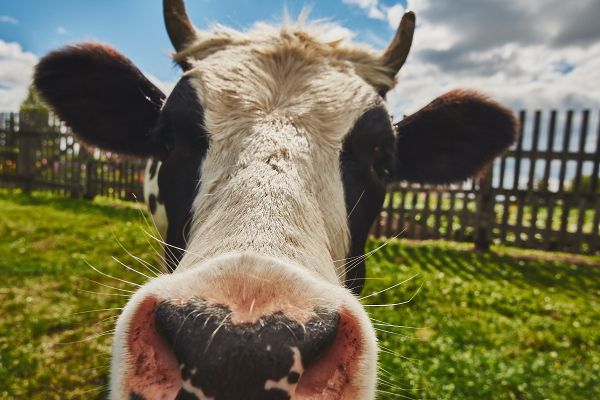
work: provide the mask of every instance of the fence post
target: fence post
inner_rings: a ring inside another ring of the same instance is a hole
[[[16,130],[15,115],[16,114],[11,112],[10,114],[9,121],[9,132],[13,134],[15,134]]]
[[[79,198],[81,194],[81,164],[80,160],[76,159],[74,154],[70,164],[71,171],[70,194],[71,198]]]
[[[88,200],[93,200],[96,194],[96,168],[93,157],[90,157],[86,162],[86,170],[85,183],[84,198]]]
[[[81,151],[76,152],[75,139],[73,136],[66,136],[67,144],[68,146],[70,141],[72,141],[72,146],[68,152],[67,150],[65,163],[68,169],[70,169],[70,194],[71,198],[79,198],[81,194],[82,189],[81,180],[81,165],[82,167],[81,158]]]
[[[18,144],[19,152],[17,158],[17,175],[23,192],[29,194],[33,188],[35,174],[36,136],[30,132],[20,132],[19,137],[19,146]]]
[[[492,240],[492,232],[494,217],[494,204],[492,183],[493,167],[493,163],[485,170],[479,179],[477,197],[478,197],[476,215],[477,220],[474,240],[475,250],[486,252],[489,251]]]

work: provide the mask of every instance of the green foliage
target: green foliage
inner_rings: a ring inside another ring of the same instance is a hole
[[[481,254],[470,251],[469,246],[438,242],[422,244],[393,241],[369,257],[367,264],[369,279],[363,295],[381,291],[416,274],[414,279],[364,300],[367,304],[382,304],[406,301],[421,287],[421,291],[409,303],[393,307],[368,307],[373,319],[394,325],[411,326],[417,329],[377,325],[381,348],[380,399],[600,399],[600,386],[596,384],[600,371],[600,306],[600,259],[495,248],[496,254]],[[100,274],[86,264],[91,264],[104,273],[139,284],[146,278],[122,268],[111,255],[146,274],[152,275],[126,253],[125,249],[157,266],[159,261],[151,245],[158,246],[146,233],[151,231],[144,219],[140,206],[104,200],[89,202],[36,194],[31,197],[0,191],[0,361],[0,399],[101,399],[105,398],[110,351],[110,333],[116,316],[126,300],[123,291],[110,289],[103,285],[131,291],[135,287]],[[370,241],[369,248],[374,249],[383,243]]]
[[[29,132],[34,132],[46,130],[48,127],[49,113],[49,109],[43,102],[33,85],[30,85],[27,97],[20,106],[20,114],[19,125],[21,130]]]
[[[593,175],[585,175],[581,177],[581,178],[578,190],[580,192],[587,193],[591,193],[592,189],[592,181]],[[575,178],[566,184],[566,192],[573,192],[576,188],[576,182]],[[600,178],[596,178],[596,193],[600,193]]]
[[[48,108],[43,101],[36,90],[33,85],[30,85],[27,97],[20,106],[20,112],[25,113],[43,113],[48,114]]]

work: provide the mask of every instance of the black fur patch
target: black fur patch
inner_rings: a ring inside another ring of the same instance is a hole
[[[198,397],[194,394],[181,389],[178,393],[175,399],[176,400],[205,400],[203,399],[198,399]]]
[[[441,96],[416,113],[407,117],[396,125],[398,134],[397,149],[397,167],[394,174],[395,179],[422,183],[445,184],[464,180],[474,175],[498,155],[508,148],[516,139],[518,132],[518,124],[511,111],[477,93],[457,90]]]
[[[287,379],[288,383],[293,384],[299,383],[298,382],[300,378],[300,374],[299,374],[296,372],[291,372],[290,374],[289,372]]]
[[[183,78],[177,84],[163,107],[158,125],[153,134],[162,141],[169,150],[168,155],[163,158],[158,174],[159,197],[158,201],[165,204],[168,223],[165,251],[169,269],[174,271],[182,256],[187,242],[190,226],[192,204],[200,186],[200,171],[202,161],[208,149],[208,137],[203,125],[204,119],[203,110],[198,100],[196,91],[192,86],[187,78]]]
[[[364,248],[369,231],[382,206],[385,196],[385,180],[389,179],[431,183],[449,183],[466,179],[474,175],[496,156],[507,149],[516,139],[517,123],[512,113],[498,104],[473,92],[454,91],[440,97],[415,114],[408,117],[396,125],[397,135],[395,142],[388,114],[382,107],[376,107],[366,112],[357,122],[344,144],[341,160],[346,206],[351,237],[350,259],[346,265],[346,284],[356,295],[362,290],[366,273],[364,261],[359,261],[356,257],[364,256]]]
[[[165,95],[156,87],[124,56],[110,47],[95,42],[69,46],[50,53],[41,59],[35,70],[34,83],[41,95],[59,116],[84,141],[107,150],[123,153],[147,156],[152,155],[165,155],[164,145],[150,136],[152,129],[156,124]]]
[[[154,194],[150,194],[149,198],[148,199],[148,203],[151,214],[155,214],[156,213],[157,205],[157,198]]]
[[[351,247],[346,266],[346,286],[356,294],[360,293],[363,287],[366,273],[364,260],[357,258],[364,255],[364,248],[369,231],[375,219],[381,210],[385,195],[385,178],[388,172],[393,169],[394,161],[394,136],[389,115],[382,107],[376,107],[366,112],[357,122],[345,141],[341,157],[341,164],[346,206],[351,238]]]
[[[159,161],[157,159],[153,158],[150,166],[149,171],[150,174],[149,179],[154,179],[158,167],[158,163]]]
[[[292,347],[298,348],[304,369],[308,367],[334,343],[340,318],[338,312],[315,310],[317,316],[303,325],[279,313],[264,317],[255,323],[233,324],[227,319],[231,312],[228,308],[214,305],[199,298],[195,298],[182,305],[164,302],[156,308],[156,329],[172,347],[178,363],[183,366],[181,372],[183,380],[190,380],[193,386],[202,390],[207,397],[213,397],[217,400],[243,400],[250,399],[285,400],[291,398],[287,392],[277,389],[266,390],[265,385],[268,380],[278,381],[285,378],[290,382],[297,382],[300,376],[292,371],[294,360]],[[180,396],[188,393],[181,389]]]

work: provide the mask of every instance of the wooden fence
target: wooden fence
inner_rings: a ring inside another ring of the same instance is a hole
[[[0,114],[0,187],[19,188],[26,192],[34,190],[43,190],[75,197],[81,196],[90,199],[98,195],[127,200],[143,199],[142,186],[143,182],[144,160],[119,156],[87,147],[77,142],[69,130],[59,121],[45,114],[18,114]]]
[[[384,207],[372,230],[373,236],[418,239],[442,239],[473,242],[482,250],[493,243],[540,249],[592,254],[600,254],[600,115],[586,110],[581,112],[520,113],[522,132],[517,144],[478,178],[464,183],[441,188],[402,182],[389,185]],[[34,115],[0,114],[0,187],[18,187],[25,191],[46,190],[66,195],[90,198],[100,195],[129,200],[142,199],[144,160],[121,157],[85,147],[77,142],[63,124],[45,114]]]
[[[373,235],[380,237],[397,236],[415,239],[442,239],[474,242],[478,248],[485,249],[492,243],[539,249],[594,254],[600,253],[600,185],[599,178],[600,156],[600,113],[593,115],[588,109],[577,113],[570,111],[560,114],[555,111],[544,113],[537,111],[530,115],[520,111],[521,133],[518,143],[478,178],[465,183],[442,188],[401,183],[390,185],[384,208],[373,229]]]

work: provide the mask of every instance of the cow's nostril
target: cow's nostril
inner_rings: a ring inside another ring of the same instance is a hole
[[[253,323],[233,324],[230,319],[231,313],[226,307],[212,305],[196,297],[181,306],[167,301],[159,304],[155,313],[156,330],[172,347],[180,366],[183,385],[178,398],[184,398],[192,392],[198,398],[229,399],[261,399],[274,400],[291,398],[304,370],[328,350],[336,339],[339,317],[338,312],[326,310],[316,310],[313,318],[303,324],[289,318],[284,313],[277,313],[261,318]]]

